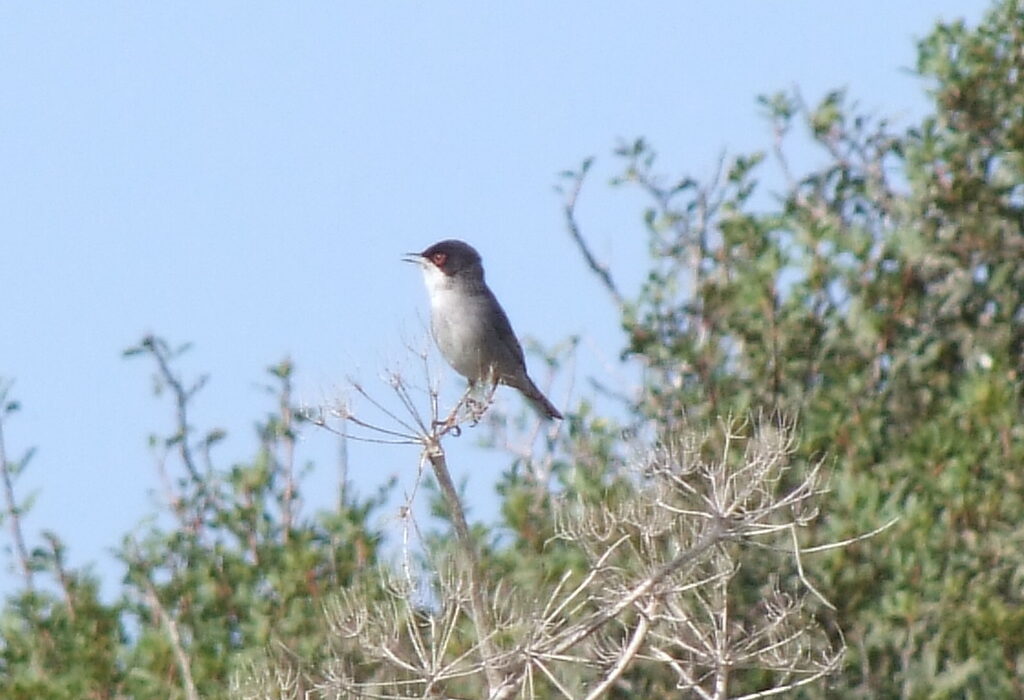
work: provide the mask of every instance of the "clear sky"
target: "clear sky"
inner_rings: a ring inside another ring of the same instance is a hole
[[[72,566],[93,562],[107,579],[118,573],[108,551],[150,511],[157,482],[146,435],[170,430],[171,408],[151,395],[148,362],[122,360],[121,351],[149,331],[195,346],[181,369],[212,376],[195,409],[198,428],[225,427],[232,437],[217,453],[222,465],[251,457],[251,422],[273,406],[261,390],[265,368],[289,354],[297,364],[299,397],[313,404],[336,394],[349,373],[371,384],[383,368],[403,358],[405,340],[423,338],[426,297],[418,272],[398,258],[445,237],[464,238],[482,252],[490,281],[520,334],[551,344],[573,333],[588,339],[575,382],[577,397],[603,357],[616,358],[623,342],[607,299],[577,257],[562,222],[555,174],[597,154],[596,173],[580,204],[580,218],[598,253],[617,269],[626,290],[634,289],[644,270],[645,241],[636,197],[608,187],[616,140],[644,136],[658,148],[666,171],[706,177],[722,148],[740,152],[768,145],[770,132],[758,116],[755,95],[798,86],[810,102],[841,86],[867,108],[907,125],[928,108],[922,85],[911,74],[915,43],[939,17],[978,20],[988,3],[972,0],[817,2],[715,2],[304,3],[0,2],[0,376],[11,380],[23,408],[4,427],[9,459],[34,446],[39,450],[18,491],[38,497],[24,524],[31,545],[46,528],[67,539]],[[414,448],[354,449],[350,470],[357,489],[366,494],[392,472],[410,486],[417,458]],[[464,438],[452,444],[451,460],[477,497],[474,515],[487,518],[495,463]],[[300,457],[322,462],[310,479],[312,508],[334,479],[333,439],[313,432],[303,437]],[[556,404],[571,407],[566,380],[551,395]],[[11,592],[14,579],[1,576],[0,593]],[[514,410],[517,397],[506,391],[499,399]]]

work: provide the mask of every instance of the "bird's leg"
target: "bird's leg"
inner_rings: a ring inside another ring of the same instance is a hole
[[[467,389],[467,395],[464,397],[469,417],[472,425],[478,424],[493,401],[493,397],[497,387],[497,376],[494,368],[492,366],[483,382],[487,388],[482,398],[471,397],[469,394],[476,391],[477,385],[477,380],[469,380],[469,385]]]
[[[432,426],[435,428],[442,427],[441,434],[445,434],[451,431],[457,437],[461,432],[458,426],[458,414],[461,408],[465,405],[467,406],[473,402],[471,395],[474,389],[474,383],[470,382],[465,392],[456,403],[446,418],[442,420],[434,420]]]
[[[477,389],[477,382],[474,380],[469,380],[466,392],[463,397],[463,402],[467,411],[467,416],[470,420],[472,425],[478,424],[486,406],[473,396]]]
[[[472,397],[476,389],[476,381],[470,380],[464,393],[456,406],[466,406],[469,410],[471,414],[477,401]]]

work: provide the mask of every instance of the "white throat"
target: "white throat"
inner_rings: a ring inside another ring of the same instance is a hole
[[[444,300],[452,290],[453,286],[453,280],[432,264],[424,264],[422,267],[424,281],[432,306],[437,307],[445,304]]]
[[[423,281],[427,287],[427,291],[432,301],[436,293],[452,289],[452,279],[431,264],[422,265],[423,271]]]

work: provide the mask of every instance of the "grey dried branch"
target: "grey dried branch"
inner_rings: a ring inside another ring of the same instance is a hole
[[[469,578],[469,591],[473,622],[477,630],[489,695],[502,686],[505,675],[499,666],[499,651],[493,640],[494,624],[484,593],[484,580],[474,540],[469,530],[462,505],[448,469],[446,458],[438,437],[431,437],[424,442],[423,458],[429,461],[448,509],[464,566]]]
[[[232,697],[241,700],[304,700],[309,696],[304,692],[302,673],[292,664],[279,662],[272,664],[251,662],[245,665],[243,670],[232,678],[230,688]]]
[[[476,549],[459,496],[449,472],[442,440],[447,435],[459,435],[464,421],[476,423],[491,404],[496,386],[494,382],[486,383],[484,396],[477,399],[471,386],[446,416],[440,416],[437,390],[427,376],[429,415],[422,414],[414,390],[399,372],[390,372],[385,379],[399,402],[404,417],[374,397],[357,382],[349,379],[353,390],[397,427],[393,428],[358,418],[347,405],[337,406],[330,415],[322,410],[309,418],[314,424],[355,439],[394,444],[416,444],[422,447],[420,471],[429,463],[443,498],[455,535],[461,575],[458,586],[443,586],[438,604],[454,612],[446,624],[437,620],[432,612],[416,606],[410,591],[390,597],[389,621],[370,622],[366,611],[355,606],[350,598],[347,608],[334,611],[334,624],[341,632],[364,642],[363,652],[398,671],[402,688],[417,687],[417,677],[424,684],[425,693],[441,681],[483,671],[489,697],[503,688],[502,652],[495,643],[493,611],[487,603],[484,580]],[[455,663],[447,658],[447,649],[460,619],[469,622],[476,632],[476,639]],[[355,682],[350,674],[338,672],[338,683],[355,683],[364,692],[384,687],[379,679]],[[344,431],[328,423],[327,414],[337,418],[345,425]],[[410,657],[393,645],[400,640],[409,647]],[[369,433],[355,436],[347,429],[351,424]],[[401,630],[393,626],[393,620],[401,621]],[[479,658],[475,665],[469,663],[469,658]],[[422,636],[420,626],[431,632]]]
[[[387,667],[388,672],[368,673],[365,667],[357,674],[350,671],[334,673],[320,688],[334,692],[356,692],[365,697],[408,697],[408,692],[429,696],[448,683],[480,674],[484,669],[480,651],[482,640],[465,638],[462,629],[467,622],[472,622],[470,581],[464,571],[444,564],[436,568],[443,573],[432,578],[434,593],[421,601],[423,585],[404,576],[396,577],[384,572],[384,600],[375,600],[363,590],[353,589],[345,592],[327,608],[328,623],[340,639],[346,640],[368,660]]]
[[[403,440],[422,445],[421,473],[429,464],[447,506],[457,545],[451,560],[434,564],[428,587],[409,563],[374,597],[353,588],[328,609],[328,622],[350,653],[321,676],[320,692],[365,697],[447,696],[456,688],[476,687],[488,698],[535,697],[599,698],[607,695],[638,661],[658,664],[674,672],[679,687],[698,697],[725,698],[733,675],[752,668],[773,672],[775,682],[760,693],[815,681],[840,667],[844,646],[829,639],[808,611],[804,599],[813,596],[827,604],[804,571],[800,556],[814,550],[800,547],[796,532],[816,513],[815,502],[822,492],[822,464],[794,466],[793,423],[778,420],[743,423],[725,419],[714,433],[685,432],[634,462],[632,472],[608,498],[564,500],[553,507],[555,538],[587,554],[586,570],[569,572],[548,588],[512,592],[485,581],[475,544],[447,465],[442,439],[478,415],[479,401],[467,392],[447,415],[439,415],[436,391],[428,391],[430,414],[420,414],[414,388],[394,375],[389,383],[409,417],[401,419],[370,399],[397,428],[353,419],[347,407],[338,413],[343,421],[386,440]],[[773,552],[800,574],[784,594],[775,583],[754,608],[737,609],[733,587],[742,558],[751,547]]]
[[[615,660],[601,681],[588,694],[584,700],[596,700],[610,690],[615,682],[619,679],[639,652],[646,639],[651,626],[651,617],[657,607],[658,603],[657,599],[650,599],[646,604],[641,606],[639,618],[631,636],[627,643],[623,645],[615,656]]]
[[[795,539],[785,550],[795,562],[805,592],[828,604],[804,574],[795,537],[796,528],[806,524],[814,500],[821,494],[821,463],[809,465],[798,480],[789,476],[794,445],[791,422],[761,422],[749,427],[727,419],[716,436],[691,434],[662,446],[640,461],[633,492],[619,502],[561,502],[555,509],[556,537],[576,543],[592,562],[586,579],[570,593],[576,602],[573,620],[548,621],[549,642],[535,641],[530,653],[545,659],[566,657],[585,640],[622,624],[622,615],[628,610],[651,619],[635,649],[628,644],[615,651],[603,646],[600,656],[612,671],[624,662],[623,655],[657,661],[677,670],[680,685],[703,697],[719,698],[727,695],[730,673],[746,668],[762,668],[779,674],[779,684],[787,685],[835,671],[844,649],[830,645],[799,599],[783,596],[776,590],[762,602],[760,613],[744,613],[744,621],[731,619],[728,589],[739,568],[738,556],[745,545],[764,546],[760,539],[783,533]],[[708,462],[702,456],[713,441],[721,444],[718,456]],[[780,485],[792,481],[796,484],[780,493]],[[611,687],[603,680],[595,688]],[[556,602],[550,609],[564,609]]]

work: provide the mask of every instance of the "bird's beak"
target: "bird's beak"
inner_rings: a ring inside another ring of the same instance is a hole
[[[418,253],[406,253],[401,259],[406,262],[422,265],[425,259]]]

